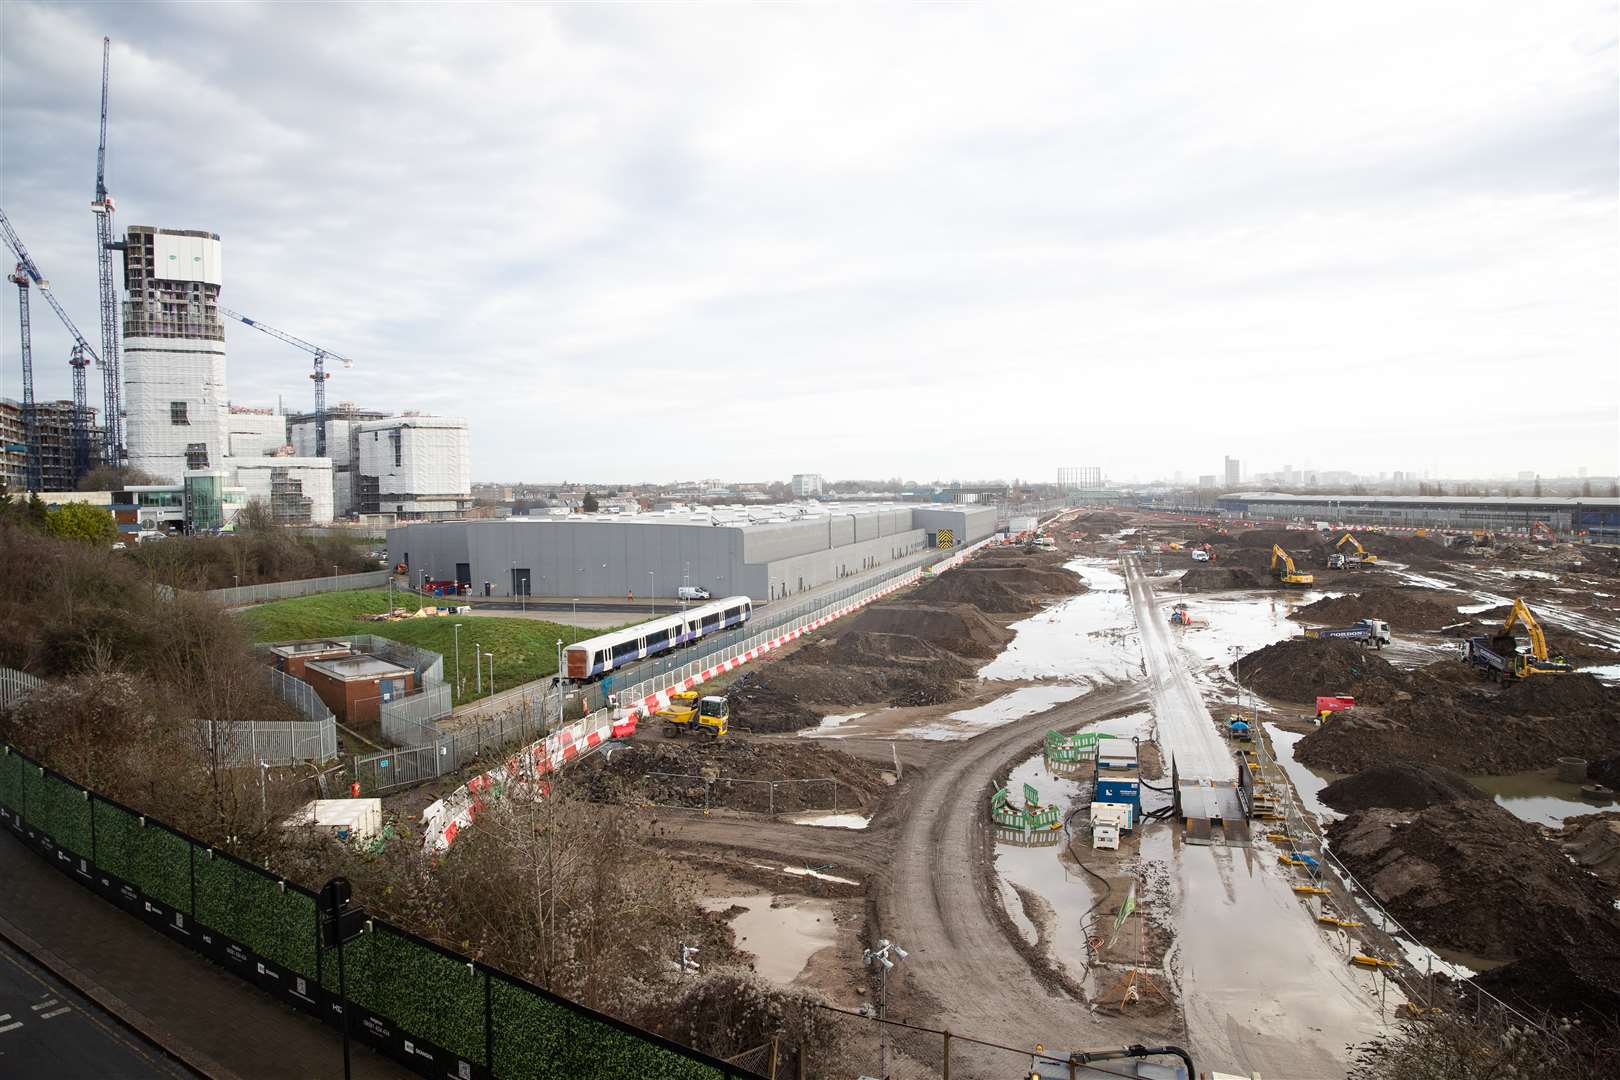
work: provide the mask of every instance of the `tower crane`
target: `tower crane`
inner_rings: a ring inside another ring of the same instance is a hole
[[[104,36],[100,121],[95,198],[91,205],[96,221],[102,352],[99,361],[103,375],[104,411],[103,460],[112,465],[120,464],[124,455],[121,393],[121,343],[119,297],[115,284],[112,253],[123,246],[114,239],[113,219],[115,204],[105,185],[105,168],[109,88],[110,40]]]
[[[0,236],[18,259],[18,271],[40,291],[76,342],[70,363],[74,368],[75,399],[76,469],[81,461],[87,469],[88,461],[87,432],[87,408],[84,398],[84,366],[93,362],[99,364],[102,360],[82,334],[57,299],[4,212],[0,208]],[[31,401],[32,393],[31,348],[28,344],[28,323],[23,323],[26,385],[25,394]],[[82,476],[83,467],[77,471]]]
[[[69,363],[72,370],[73,403],[74,465],[73,474],[75,481],[84,476],[89,469],[88,407],[85,370],[90,363],[82,346],[75,345],[70,354]]]
[[[353,366],[352,360],[257,321],[221,305],[218,310],[223,314],[313,355],[313,371],[310,377],[314,383],[314,398],[316,422],[316,457],[328,457],[325,421],[326,414],[325,401],[326,392],[325,383],[330,376],[325,369],[326,359],[340,360],[347,369]]]
[[[23,400],[22,408],[25,432],[26,488],[32,493],[41,489],[41,473],[37,440],[35,402],[31,350],[31,332],[29,298],[30,279],[24,265],[19,262],[8,279],[18,286],[18,298],[22,368]]]

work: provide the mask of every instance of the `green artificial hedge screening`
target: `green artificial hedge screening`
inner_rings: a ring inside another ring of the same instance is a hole
[[[624,1077],[658,1077],[673,1080],[723,1080],[725,1073],[626,1033],[613,1026],[565,1007],[496,975],[490,983],[494,1030],[494,1074],[505,1080],[617,1080]]]
[[[0,754],[0,803],[12,810],[20,813],[23,803],[23,779],[24,761],[19,755],[12,753]]]
[[[197,902],[196,921],[236,941],[265,958],[312,981],[316,976],[316,912],[314,899],[290,886],[283,891],[277,880],[216,853],[211,859],[199,848],[196,861]]]
[[[467,964],[399,934],[377,922],[373,929],[343,946],[348,995],[353,1001],[376,1014],[389,1018],[401,1029],[430,1042],[470,1062],[485,1064],[483,975],[469,972]],[[334,956],[323,965],[326,984],[335,990],[337,965]]]
[[[41,829],[59,846],[74,854],[87,858],[91,856],[90,817],[90,804],[81,789],[52,775],[42,773],[37,767],[31,766],[24,771],[25,796],[27,803],[27,821]]]

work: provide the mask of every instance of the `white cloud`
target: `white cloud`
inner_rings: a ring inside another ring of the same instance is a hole
[[[1051,477],[1058,464],[1100,463],[1114,475],[1216,471],[1224,452],[1263,468],[1310,459],[1321,468],[1620,469],[1620,255],[1616,242],[1617,73],[1613,7],[1499,4],[1480,10],[1148,6],[918,7],[11,5],[1,8],[0,199],[83,327],[95,325],[91,194],[101,34],[115,39],[109,180],[124,223],[214,229],[226,242],[228,304],[358,360],[331,381],[335,398],[471,417],[477,477],[643,478],[781,474]],[[231,387],[237,400],[305,402],[301,354],[230,327]],[[35,318],[41,395],[66,393],[65,337]],[[5,394],[16,394],[14,299],[0,322]]]

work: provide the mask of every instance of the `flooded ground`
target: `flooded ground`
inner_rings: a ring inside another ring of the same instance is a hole
[[[986,703],[969,709],[953,712],[937,720],[898,731],[899,736],[941,741],[955,741],[969,738],[991,728],[1044,711],[1057,704],[1075,699],[1087,692],[1087,686],[1071,683],[1057,683],[1023,687],[1012,690]]]
[[[817,812],[783,817],[782,820],[795,824],[846,829],[866,829],[871,821],[869,817],[856,813],[833,813]]]
[[[1100,681],[1125,680],[1140,672],[1140,649],[1130,603],[1123,577],[1114,569],[1112,560],[1079,558],[1064,564],[1084,580],[1089,591],[1054,605],[1009,627],[1018,635],[997,658],[979,670],[980,678],[990,680],[1058,679],[1087,685]]]
[[[835,944],[834,908],[830,902],[797,896],[773,896],[767,893],[738,896],[706,898],[702,904],[708,911],[724,911],[735,906],[745,908],[731,919],[738,946],[756,956],[755,969],[762,977],[785,986],[798,977],[817,951]]]

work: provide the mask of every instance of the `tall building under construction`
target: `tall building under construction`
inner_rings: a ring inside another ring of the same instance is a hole
[[[219,468],[230,450],[224,336],[218,305],[222,280],[220,238],[211,232],[133,226],[126,233],[123,371],[126,434],[130,465],[157,478],[177,483],[188,469]]]

